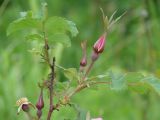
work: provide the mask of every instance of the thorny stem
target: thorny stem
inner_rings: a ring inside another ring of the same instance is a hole
[[[44,55],[46,63],[48,64],[51,70],[50,77],[49,76],[50,82],[50,83],[48,87],[49,91],[49,94],[50,104],[48,113],[47,120],[50,120],[51,119],[51,115],[52,115],[54,109],[53,100],[53,87],[55,75],[55,69],[54,71],[55,63],[55,57],[53,57],[53,61],[51,64],[49,54],[49,48],[48,41],[46,36],[45,27],[45,21],[43,21],[42,27],[44,38],[45,45],[44,46]]]
[[[51,118],[52,113],[54,109],[53,100],[53,87],[55,75],[54,70],[55,60],[55,56],[53,59],[53,62],[51,66],[51,71],[50,84],[49,88],[50,100],[50,105],[47,119],[48,120],[52,119]]]

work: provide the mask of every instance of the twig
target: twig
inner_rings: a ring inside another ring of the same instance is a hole
[[[88,87],[89,86],[100,84],[112,84],[112,82],[110,81],[105,81],[107,82],[103,81],[98,81],[96,82],[92,82],[79,85],[77,87],[68,97],[70,98],[71,97],[75,94]],[[129,83],[126,85],[131,86],[140,86],[144,84],[142,83],[141,83],[131,82],[133,83]]]
[[[85,80],[91,69],[93,67],[94,61],[92,61],[88,67],[85,74],[82,79],[82,81],[86,81]]]
[[[50,62],[49,49],[48,41],[46,36],[45,27],[45,21],[43,21],[42,26],[42,27],[44,38],[45,45],[44,46],[44,56],[43,54],[44,59],[49,66],[51,70],[50,76],[49,79],[50,83],[48,87],[49,91],[49,94],[50,104],[48,113],[47,120],[50,120],[51,119],[51,115],[52,115],[54,109],[53,100],[53,87],[55,75],[55,69],[54,71],[55,63],[55,57],[53,57],[53,62],[52,63]]]
[[[50,105],[48,114],[47,119],[48,120],[52,119],[51,118],[51,114],[52,115],[54,109],[53,100],[53,87],[55,75],[54,71],[55,61],[55,56],[53,59],[53,62],[51,66],[51,73],[50,84],[49,88],[50,100]]]

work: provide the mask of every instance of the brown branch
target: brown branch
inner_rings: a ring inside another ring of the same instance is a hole
[[[53,59],[53,62],[51,66],[50,65],[51,69],[51,73],[50,76],[51,74],[50,79],[49,91],[50,97],[50,105],[48,113],[47,120],[50,120],[51,119],[51,115],[52,115],[54,108],[55,110],[53,103],[53,87],[55,75],[55,71],[54,73],[55,69],[54,71],[55,61],[55,56]]]
[[[42,25],[42,29],[44,37],[44,44],[45,42],[44,47],[44,55],[41,57],[44,57],[45,62],[48,64],[51,70],[51,73],[49,75],[49,87],[48,85],[49,93],[49,98],[50,102],[49,109],[48,113],[47,120],[50,120],[51,118],[51,114],[52,116],[53,111],[55,108],[53,104],[53,88],[55,76],[55,68],[54,70],[55,64],[55,57],[53,57],[53,61],[52,63],[50,62],[49,49],[48,40],[46,36],[45,27],[45,21],[43,21]]]

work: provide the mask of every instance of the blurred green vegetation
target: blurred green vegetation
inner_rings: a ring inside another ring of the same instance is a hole
[[[159,77],[160,77],[160,40],[159,42],[160,35],[159,30],[160,32],[160,0],[154,0],[102,0],[45,0],[48,4],[49,16],[61,16],[75,22],[79,31],[79,35],[72,40],[72,46],[69,48],[65,48],[59,47],[57,51],[58,63],[65,67],[74,67],[79,68],[79,63],[81,56],[80,42],[83,40],[88,40],[88,59],[90,58],[91,50],[93,44],[102,33],[103,29],[101,14],[99,8],[102,7],[105,13],[110,16],[115,10],[118,10],[116,17],[127,11],[126,15],[112,28],[112,32],[108,36],[105,51],[95,65],[91,74],[105,73],[110,67],[114,67],[122,69],[126,71],[140,71],[152,73]],[[37,86],[37,82],[45,78],[46,72],[38,57],[28,52],[29,46],[25,40],[23,34],[20,36],[14,35],[7,37],[6,34],[6,30],[10,22],[18,18],[21,11],[33,10],[35,13],[39,14],[41,3],[39,0],[0,0],[0,112],[0,119],[5,120],[19,120],[24,119],[25,115],[22,113],[18,116],[16,115],[17,109],[15,105],[16,100],[23,96],[27,96],[32,103],[36,103],[39,90]],[[98,90],[85,90],[73,97],[72,102],[78,103],[80,107],[87,111],[90,111],[92,117],[97,117],[101,116],[105,120],[160,120],[159,107],[160,109],[160,98],[156,93],[150,92],[146,94],[140,94],[128,91],[124,91],[114,92],[107,89],[104,85]],[[71,120],[75,120],[76,113],[74,109],[68,106],[63,108],[58,112],[53,113],[53,118],[57,120],[62,120],[70,118]],[[65,77],[61,75],[57,77],[62,81],[64,81]],[[46,112],[47,108],[44,112]]]

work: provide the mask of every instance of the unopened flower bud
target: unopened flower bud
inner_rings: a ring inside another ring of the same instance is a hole
[[[85,67],[87,64],[87,60],[85,56],[81,59],[80,63],[80,67],[81,66]]]
[[[37,103],[36,106],[37,109],[40,110],[44,107],[43,95],[43,91],[42,89]]]
[[[80,62],[80,66],[82,67],[85,67],[87,64],[86,49],[86,47],[87,43],[88,42],[84,41],[81,43],[82,51],[82,55],[83,53],[82,58]]]
[[[97,53],[102,53],[104,49],[106,36],[106,33],[104,33],[96,42],[93,47],[93,50]]]

